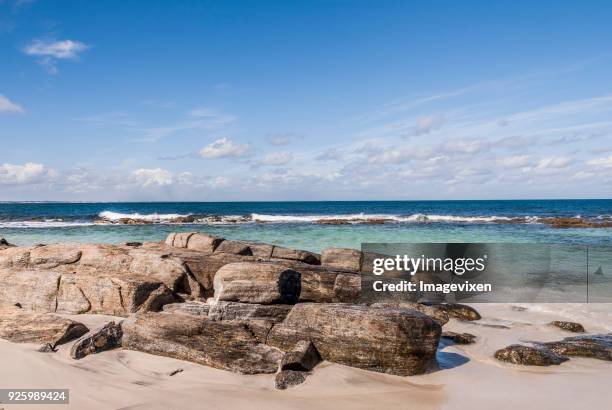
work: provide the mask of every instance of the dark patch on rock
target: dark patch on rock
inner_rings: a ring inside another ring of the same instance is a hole
[[[550,324],[559,328],[575,333],[584,333],[585,331],[584,327],[579,323],[574,322],[562,321],[554,321],[550,323]]]
[[[276,374],[275,381],[275,387],[280,390],[284,390],[289,387],[298,385],[304,382],[306,378],[307,373],[302,371],[287,370],[283,370]]]
[[[545,366],[558,365],[570,359],[543,348],[526,346],[522,345],[514,344],[495,352],[495,358],[501,361],[508,362],[520,365]]]
[[[101,328],[83,336],[72,346],[70,354],[73,359],[80,359],[88,355],[97,353],[115,348],[121,346],[123,332],[120,323],[110,322]]]
[[[450,331],[443,331],[441,337],[447,339],[451,340],[457,344],[470,344],[475,343],[476,336],[472,334],[468,333],[458,333]]]

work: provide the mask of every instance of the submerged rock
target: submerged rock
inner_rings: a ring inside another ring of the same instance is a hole
[[[456,318],[460,320],[473,321],[481,319],[481,315],[473,308],[467,305],[454,303],[438,303],[434,304],[425,304],[444,311],[451,317]]]
[[[468,333],[458,333],[450,331],[444,331],[440,337],[451,340],[457,344],[470,344],[475,343],[476,336],[472,334]]]
[[[612,334],[602,334],[600,335],[590,335],[569,337],[559,341],[543,343],[537,343],[537,346],[548,349],[557,354],[565,356],[577,356],[612,361]]]
[[[514,344],[495,352],[494,357],[501,361],[522,365],[545,366],[558,365],[570,359],[543,348],[533,347],[515,344]]]
[[[289,352],[301,340],[310,340],[323,359],[334,362],[364,369],[399,375],[411,375],[423,373],[435,363],[435,356],[441,331],[439,324],[428,316],[413,310],[398,308],[373,308],[362,305],[300,303],[295,306],[284,321],[274,326],[267,337],[267,343]]]
[[[121,342],[123,333],[121,327],[121,323],[109,322],[103,327],[85,335],[75,342],[70,351],[70,356],[74,359],[80,359],[88,355],[97,353],[115,348],[121,346]]]
[[[131,316],[123,322],[123,348],[189,361],[216,368],[245,374],[276,373],[284,353],[273,347],[261,344],[245,324],[232,321],[213,321],[206,318],[181,314],[159,313],[144,313]]]
[[[275,379],[275,387],[280,390],[284,390],[289,387],[298,385],[302,383],[306,380],[307,373],[302,371],[287,370],[283,370],[276,374]]]
[[[585,331],[584,327],[579,323],[574,322],[562,321],[554,321],[550,323],[550,324],[559,328],[575,333],[584,333]]]

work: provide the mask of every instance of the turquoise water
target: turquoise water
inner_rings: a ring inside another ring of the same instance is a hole
[[[315,251],[331,246],[358,247],[364,242],[462,242],[561,243],[595,245],[612,245],[612,228],[584,229],[555,229],[537,221],[544,217],[580,217],[605,221],[612,218],[612,200],[530,200],[525,201],[387,201],[353,202],[157,203],[0,203],[0,236],[18,245],[61,242],[85,242],[118,243],[129,241],[156,241],[164,239],[169,232],[182,231],[202,231],[233,239],[249,239]],[[100,224],[99,219],[114,220],[122,217],[142,219],[150,223],[146,225],[118,225]],[[188,224],[169,224],[174,217],[192,215],[197,222]],[[316,222],[324,219],[343,219],[352,223],[345,225],[324,225]],[[384,218],[388,220],[385,224],[363,224],[358,222],[372,218]],[[526,223],[507,223],[517,218]]]

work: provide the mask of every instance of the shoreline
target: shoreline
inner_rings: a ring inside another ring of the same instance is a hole
[[[611,363],[598,360],[577,358],[563,365],[544,368],[526,367],[498,362],[492,356],[493,351],[511,343],[534,339],[548,341],[572,334],[546,324],[553,319],[581,320],[589,331],[601,332],[612,331],[612,316],[608,305],[564,304],[472,304],[483,316],[481,324],[451,319],[444,329],[459,332],[470,332],[477,335],[477,343],[470,345],[442,345],[437,356],[441,369],[418,376],[403,377],[381,374],[325,362],[301,385],[285,391],[279,391],[272,388],[273,375],[240,375],[179,360],[130,351],[115,350],[99,353],[74,363],[68,356],[69,346],[63,346],[53,355],[36,352],[36,344],[16,344],[0,340],[0,384],[6,388],[70,388],[71,402],[66,408],[95,410],[120,409],[136,409],[199,408],[201,402],[216,408],[237,409],[252,405],[273,409],[293,408],[304,409],[366,409],[374,406],[395,409],[410,407],[419,410],[447,410],[468,408],[476,410],[502,409],[585,408],[604,408],[612,399],[607,383]],[[78,319],[93,327],[113,318],[108,316],[78,315]],[[541,307],[554,311],[556,307],[564,308],[563,312],[577,312],[571,316],[542,312]],[[167,373],[180,368],[184,371],[172,377]],[[512,327],[508,329],[487,326],[501,324]],[[518,393],[508,399],[509,390]],[[41,407],[23,405],[24,409]],[[515,307],[527,308],[523,312]]]

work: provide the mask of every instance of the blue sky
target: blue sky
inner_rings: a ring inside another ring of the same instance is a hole
[[[609,198],[612,191],[612,6],[611,2],[474,2],[340,1],[112,2],[0,0],[0,200],[205,200],[592,198]]]

